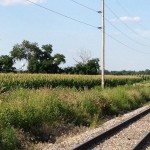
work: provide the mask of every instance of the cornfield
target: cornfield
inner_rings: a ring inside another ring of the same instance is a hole
[[[81,88],[81,89],[86,87],[87,88],[91,88],[96,86],[100,86],[101,82],[101,76],[99,75],[92,76],[88,75],[72,75],[44,74],[6,74],[2,73],[1,75],[0,73],[0,91],[3,90],[7,90],[19,88],[25,88],[36,89],[44,87],[50,88],[61,87],[67,87],[71,88],[74,87],[78,89]],[[115,87],[120,85],[131,84],[141,82],[145,80],[149,80],[150,78],[150,76],[106,76],[105,81],[105,86],[110,87]]]

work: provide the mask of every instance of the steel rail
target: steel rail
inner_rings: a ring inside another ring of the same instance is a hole
[[[145,134],[143,138],[141,139],[140,140],[133,148],[132,150],[141,150],[145,145],[148,141],[149,139],[150,141],[150,130],[149,132]]]
[[[103,132],[97,136],[81,144],[80,144],[72,149],[73,150],[87,150],[97,144],[100,143],[109,137],[110,137],[115,134],[115,133],[119,131],[123,128],[124,128],[130,124],[138,120],[142,117],[149,113],[150,111],[150,107],[148,107],[148,108],[141,112],[135,115],[120,123],[107,130]]]

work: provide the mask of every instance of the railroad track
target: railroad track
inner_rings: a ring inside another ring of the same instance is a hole
[[[150,141],[150,135],[149,131],[150,127],[150,107],[147,108],[147,109],[137,114],[122,122],[103,132],[97,136],[73,148],[73,150],[88,150],[92,149],[97,150],[108,150],[106,149],[117,150],[122,149],[141,150],[144,145],[149,141]],[[126,141],[117,146],[119,146],[119,148],[115,148],[117,145],[121,140]],[[127,136],[125,132],[129,132],[132,135],[131,138],[129,136],[127,139]],[[139,135],[136,137],[137,132],[135,132],[136,128],[137,129],[141,131],[140,132]],[[131,143],[131,145],[127,143],[130,141],[134,140]],[[133,135],[132,134],[132,130],[133,131],[136,133],[135,135]],[[142,139],[136,139],[140,137],[140,138],[143,137]],[[148,133],[141,133],[145,131]],[[122,138],[126,138],[125,140]],[[145,127],[149,126],[148,127],[148,128]],[[108,144],[111,143],[110,145]],[[129,148],[124,148],[127,147]],[[120,136],[120,140],[119,138]]]
[[[148,145],[149,145],[150,147],[150,131],[144,135],[133,148],[132,150],[141,150],[144,149],[142,150],[147,149]]]

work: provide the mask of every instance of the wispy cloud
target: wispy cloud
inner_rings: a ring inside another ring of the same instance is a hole
[[[141,18],[136,16],[136,17],[123,16],[123,17],[118,18],[120,19],[120,20],[125,22],[130,21],[136,22],[141,20]]]
[[[0,5],[8,5],[21,4],[25,4],[30,3],[28,1],[24,0],[0,0]],[[35,3],[40,3],[44,1],[45,0],[30,0]]]
[[[118,19],[112,19],[113,22],[119,21],[128,22],[137,22],[141,21],[141,18],[137,16],[132,17],[130,16],[121,16],[123,17],[119,17]]]

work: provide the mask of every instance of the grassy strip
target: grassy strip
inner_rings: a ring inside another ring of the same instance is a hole
[[[53,87],[51,88],[60,87],[67,87],[71,88],[74,87],[78,89],[82,88],[82,89],[86,87],[87,88],[92,88],[96,86],[100,86],[101,82],[101,78],[99,75],[95,76],[81,75],[60,75],[50,74],[52,75],[44,74],[0,74],[0,93],[6,91],[18,88],[28,88],[33,89],[31,88],[37,89],[42,87],[46,87],[48,88]],[[105,83],[106,86],[109,87],[115,87],[119,85],[131,84],[144,81],[145,80],[149,80],[150,78],[150,76],[106,76]]]
[[[29,133],[30,137],[37,141],[41,141],[45,142],[48,141],[50,136],[56,128],[64,125],[71,124],[81,126],[81,125],[88,126],[94,126],[99,124],[103,120],[101,119],[110,116],[117,115],[139,107],[146,103],[146,102],[150,101],[150,86],[125,86],[123,87],[119,87],[112,89],[108,88],[104,90],[97,88],[90,90],[78,91],[75,89],[62,88],[50,89],[45,88],[45,89],[34,90],[24,89],[18,89],[12,92],[5,93],[0,95],[0,148],[12,150],[18,148],[22,149],[26,146],[20,144],[23,143],[22,139],[26,140],[24,137],[19,139],[20,131],[21,130],[23,135]]]

